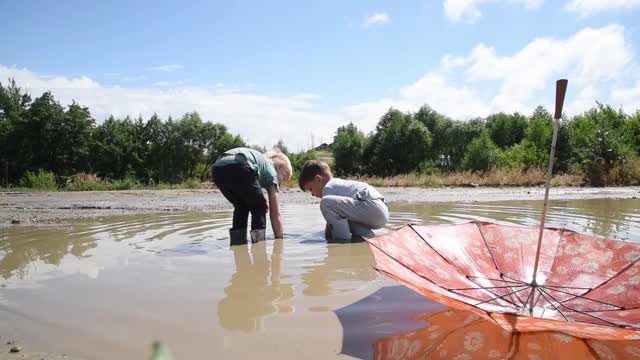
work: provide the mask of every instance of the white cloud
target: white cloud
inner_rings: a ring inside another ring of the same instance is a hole
[[[70,104],[72,100],[89,107],[94,118],[100,123],[111,114],[118,117],[143,115],[146,119],[156,112],[165,119],[170,115],[177,118],[187,112],[198,111],[205,120],[223,123],[232,132],[239,135],[253,143],[270,146],[282,137],[291,149],[306,148],[311,131],[318,138],[328,139],[343,122],[340,116],[315,112],[312,101],[317,96],[312,94],[301,94],[290,96],[268,96],[241,91],[221,93],[213,88],[190,86],[159,88],[134,88],[105,86],[87,77],[70,78],[59,76],[44,78],[40,75],[29,70],[0,65],[0,81],[4,82],[9,78],[13,78],[34,97],[46,91],[51,91],[59,102],[64,105]],[[305,129],[301,132],[301,123]]]
[[[206,120],[223,123],[234,133],[239,133],[253,144],[270,145],[282,137],[291,149],[307,148],[312,131],[316,139],[332,137],[337,127],[351,120],[365,132],[373,130],[380,117],[391,107],[406,111],[416,111],[425,103],[446,115],[459,119],[467,119],[500,111],[530,113],[539,103],[551,109],[553,105],[555,79],[569,78],[566,113],[571,116],[586,110],[599,101],[622,107],[630,113],[640,108],[640,73],[637,69],[637,57],[625,38],[624,28],[615,25],[598,28],[586,28],[566,38],[537,38],[512,53],[502,53],[490,44],[477,44],[465,54],[448,54],[443,56],[439,65],[431,69],[415,81],[398,88],[393,96],[382,96],[365,102],[349,105],[332,113],[320,113],[313,105],[319,95],[303,93],[289,96],[272,96],[256,94],[250,87],[236,88],[220,83],[205,87],[166,82],[150,88],[114,87],[105,86],[88,77],[43,76],[24,69],[0,66],[0,80],[14,78],[23,87],[28,87],[34,96],[50,89],[62,104],[69,104],[73,98],[90,109],[99,123],[110,114],[148,117],[155,112],[166,118],[169,114],[178,117],[189,111],[198,111]]]
[[[591,86],[616,78],[625,68],[631,59],[630,51],[625,44],[623,27],[612,25],[598,29],[587,28],[566,39],[543,38],[535,39],[513,56],[497,56],[495,48],[481,44],[475,47],[468,58],[469,66],[465,71],[469,81],[497,80],[501,82],[500,91],[491,104],[492,109],[514,110],[525,106],[537,92],[542,91],[556,77],[567,77],[571,79],[572,85]]]
[[[385,13],[374,13],[374,14],[367,16],[364,22],[364,26],[366,27],[371,26],[377,24],[384,24],[389,22],[390,21],[390,17]]]
[[[170,72],[182,69],[185,68],[181,65],[175,64],[169,64],[171,65],[167,65],[155,66],[146,68],[146,70],[151,71],[157,71]]]
[[[596,104],[596,100],[600,99],[602,95],[598,88],[592,85],[587,85],[574,97],[572,101],[568,102],[562,111],[568,114],[578,114],[583,112],[595,106]]]
[[[220,82],[219,82],[215,84],[215,87],[218,88],[222,88],[226,85],[224,83]]]
[[[613,89],[611,94],[612,98],[613,106],[622,106],[630,112],[640,111],[640,79],[637,79],[635,85],[631,87],[626,87]]]
[[[545,0],[445,0],[443,4],[446,16],[453,22],[458,22],[460,21],[470,23],[476,22],[482,15],[482,13],[479,8],[479,5],[490,2],[500,2],[521,4],[525,6],[526,9],[536,9],[542,6]]]
[[[586,28],[567,38],[539,38],[533,40],[515,53],[502,55],[493,47],[482,43],[472,48],[466,56],[444,55],[439,67],[428,72],[415,82],[400,89],[398,96],[349,106],[346,110],[347,116],[371,130],[380,115],[391,107],[406,111],[415,111],[425,103],[440,112],[458,119],[467,119],[500,111],[530,113],[539,103],[550,108],[553,104],[554,85],[557,78],[569,78],[569,89],[566,113],[570,115],[584,111],[593,106],[597,100],[623,106],[628,112],[640,108],[640,82],[631,88],[618,88],[619,84],[630,77],[640,80],[637,72],[633,71],[633,54],[624,37],[624,29],[620,26],[613,25],[597,29]]]
[[[571,0],[566,6],[567,10],[577,13],[582,17],[586,17],[601,12],[619,10],[630,10],[637,7],[640,7],[640,0]]]
[[[482,14],[478,8],[478,4],[483,2],[486,0],[445,0],[444,4],[443,4],[446,16],[452,21],[456,22],[461,21],[469,22],[470,23],[474,23]]]

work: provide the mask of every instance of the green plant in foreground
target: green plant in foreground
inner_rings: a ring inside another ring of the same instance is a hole
[[[55,176],[53,173],[41,169],[37,172],[33,172],[29,171],[20,179],[19,183],[19,187],[27,188],[37,190],[57,190],[58,187]]]

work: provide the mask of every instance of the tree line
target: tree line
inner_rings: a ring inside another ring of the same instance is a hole
[[[6,86],[0,83],[0,173],[6,182],[15,185],[26,172],[44,170],[51,172],[62,182],[69,180],[74,175],[80,173],[91,173],[107,179],[131,178],[144,183],[164,182],[175,183],[190,179],[207,177],[212,163],[224,151],[237,146],[246,145],[240,136],[231,134],[223,124],[205,122],[196,112],[188,113],[178,119],[169,118],[163,121],[155,114],[148,119],[127,117],[118,119],[111,116],[98,126],[87,108],[74,102],[65,109],[48,91],[33,100],[11,79]]]
[[[247,145],[240,136],[231,134],[224,125],[205,121],[194,111],[176,119],[161,119],[156,114],[147,119],[141,117],[109,118],[98,125],[87,108],[75,102],[64,108],[49,91],[34,99],[10,79],[6,85],[0,84],[0,177],[5,186],[17,183],[28,172],[43,170],[52,173],[60,184],[70,181],[77,174],[94,174],[103,179],[132,179],[143,184],[164,183],[177,183],[192,179],[208,180],[211,165],[221,152],[234,147]],[[540,105],[531,115],[499,113],[466,121],[452,119],[425,105],[416,112],[404,112],[391,108],[382,116],[373,131],[366,134],[352,123],[338,128],[330,148],[335,159],[334,170],[340,176],[372,176],[385,177],[408,173],[437,174],[462,171],[482,172],[497,168],[543,168],[547,165],[553,128],[552,115]],[[640,110],[632,115],[600,103],[582,114],[561,120],[554,172],[584,173],[593,185],[597,185],[613,167],[631,163],[637,164],[640,153]],[[281,139],[276,145],[290,156],[295,172],[305,160],[317,157],[313,152],[290,153]]]
[[[335,170],[341,176],[358,175],[380,176],[384,177],[415,172],[426,174],[466,171],[484,172],[496,168],[519,168],[525,171],[531,168],[545,168],[548,163],[553,130],[553,119],[551,113],[539,105],[531,115],[499,113],[466,121],[454,120],[425,105],[414,113],[405,113],[392,108],[381,117],[374,131],[366,135],[353,124],[338,128],[332,146],[335,159]],[[563,117],[559,126],[554,173],[584,173],[591,185],[601,185],[610,169],[632,162],[634,174],[640,177],[640,167],[637,160],[640,153],[640,110],[633,115],[629,115],[608,105],[598,103],[592,109],[571,118]]]

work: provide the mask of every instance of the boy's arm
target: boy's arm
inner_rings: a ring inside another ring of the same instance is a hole
[[[274,237],[278,239],[283,238],[283,229],[281,216],[279,208],[279,198],[277,185],[273,184],[268,190],[269,206],[269,212],[271,224],[274,233]]]

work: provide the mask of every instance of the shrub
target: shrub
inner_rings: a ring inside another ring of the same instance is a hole
[[[41,169],[36,172],[27,171],[19,181],[19,187],[27,188],[36,190],[49,191],[57,190],[58,187],[55,176],[52,172],[49,172]]]

